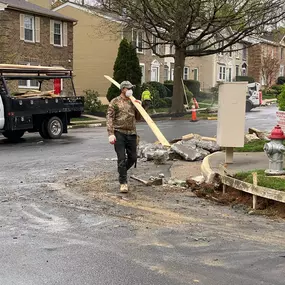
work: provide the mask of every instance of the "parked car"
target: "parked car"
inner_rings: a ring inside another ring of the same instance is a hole
[[[250,112],[253,108],[259,107],[262,103],[262,97],[261,84],[256,82],[252,83],[249,83],[248,86],[248,91],[246,97],[246,112]]]

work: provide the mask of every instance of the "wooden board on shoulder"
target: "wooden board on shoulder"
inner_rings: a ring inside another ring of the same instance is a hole
[[[130,99],[139,112],[153,132],[161,144],[164,146],[170,147],[170,144],[161,132],[149,115],[141,105],[141,103],[140,105],[132,95],[130,98]],[[114,79],[107,75],[105,75],[103,76],[120,89],[120,84],[114,80]]]

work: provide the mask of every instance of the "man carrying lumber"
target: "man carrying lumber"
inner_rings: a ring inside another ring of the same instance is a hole
[[[107,128],[109,139],[110,144],[114,145],[118,160],[118,166],[120,189],[120,193],[128,193],[127,175],[127,171],[136,163],[137,159],[137,144],[136,121],[140,119],[141,117],[139,113],[129,98],[129,97],[133,95],[133,85],[128,81],[123,81],[120,85],[121,94],[110,102],[107,112]],[[141,103],[138,99],[136,102]]]

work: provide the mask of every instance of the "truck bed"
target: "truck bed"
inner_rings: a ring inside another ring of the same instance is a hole
[[[76,117],[76,114],[81,114],[84,109],[84,97],[75,97],[37,98],[16,98],[12,96],[7,96],[4,100],[4,104],[6,111],[6,124],[5,129],[15,130],[20,129],[33,129],[34,125],[34,120],[41,117],[49,114],[66,113],[66,118],[68,124],[70,117]]]

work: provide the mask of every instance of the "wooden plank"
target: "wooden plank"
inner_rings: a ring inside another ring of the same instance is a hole
[[[135,98],[132,96],[131,95],[130,99],[136,108],[142,116],[149,126],[161,144],[164,146],[170,147],[170,144],[164,136],[151,118],[145,110],[141,105],[142,104],[137,103]],[[120,88],[120,84],[117,82],[112,78],[110,76],[104,75],[104,77],[114,84],[116,86],[119,88]]]
[[[47,70],[57,70],[62,71],[66,70],[65,68],[61,67],[42,66],[22,65],[6,64],[0,64],[0,69],[30,69]]]
[[[285,192],[272,189],[260,186],[254,187],[254,185],[234,178],[225,176],[221,176],[222,183],[235,189],[254,195],[276,201],[280,202],[285,203]]]

